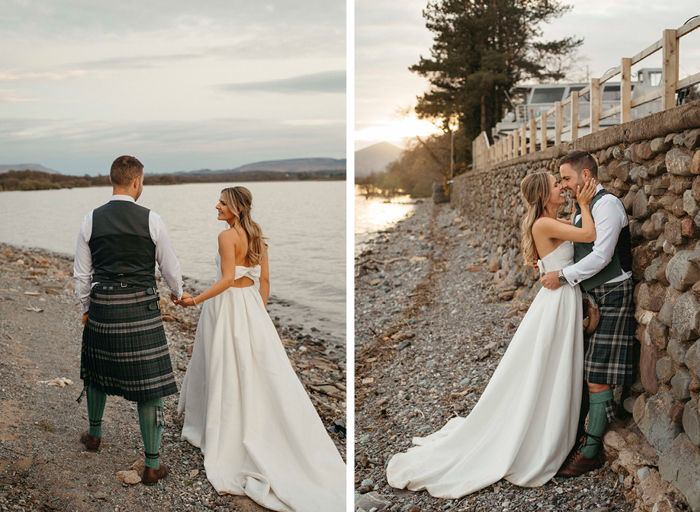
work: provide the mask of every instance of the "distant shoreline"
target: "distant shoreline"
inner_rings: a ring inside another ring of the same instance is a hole
[[[227,173],[195,174],[144,174],[144,184],[149,186],[156,185],[170,185],[200,183],[270,182],[283,181],[297,182],[302,181],[346,181],[346,171],[331,170],[321,171],[307,171],[288,173],[277,171],[243,171]],[[21,171],[12,170],[0,174],[0,191],[51,190],[111,186],[108,176],[101,175],[95,176],[74,176],[27,170]]]

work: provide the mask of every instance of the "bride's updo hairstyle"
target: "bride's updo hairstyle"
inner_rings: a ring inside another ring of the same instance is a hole
[[[248,237],[248,249],[247,258],[252,266],[258,265],[262,262],[264,251],[266,246],[260,226],[251,219],[252,195],[247,188],[240,186],[226,188],[221,192],[225,199],[228,206],[231,211],[238,219],[241,226],[245,231]]]
[[[546,204],[548,203],[551,191],[550,186],[549,173],[545,172],[537,172],[527,176],[520,182],[521,193],[527,205],[528,210],[522,223],[521,234],[522,252],[526,265],[532,265],[537,261],[538,257],[532,234],[532,227],[535,221],[544,213]]]

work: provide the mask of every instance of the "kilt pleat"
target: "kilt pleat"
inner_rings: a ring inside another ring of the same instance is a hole
[[[111,286],[98,284],[92,289],[88,318],[83,333],[81,360],[81,378],[86,385],[100,390],[109,395],[119,395],[129,400],[139,402],[164,397],[178,392],[172,369],[169,350],[158,305],[159,297],[152,288]]]
[[[635,322],[633,298],[634,288],[633,280],[631,278],[626,281],[601,285],[588,292],[593,295],[600,309],[600,320],[596,331],[588,338],[584,340],[584,377],[586,382],[592,383],[616,385],[633,383]]]

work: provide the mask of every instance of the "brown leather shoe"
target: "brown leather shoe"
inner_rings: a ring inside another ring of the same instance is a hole
[[[80,440],[85,446],[88,451],[97,452],[99,448],[101,442],[101,438],[95,436],[89,435],[88,431],[84,431],[81,436]]]
[[[599,454],[597,454],[591,458],[586,457],[579,449],[569,456],[557,473],[556,476],[563,477],[576,477],[603,466],[603,461]]]
[[[166,465],[160,462],[158,470],[150,467],[146,467],[143,474],[142,479],[142,484],[151,486],[155,484],[161,479],[166,477],[169,473],[168,469]]]

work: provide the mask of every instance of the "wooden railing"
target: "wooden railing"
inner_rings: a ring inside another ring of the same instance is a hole
[[[620,65],[606,72],[602,77],[591,79],[589,85],[579,91],[574,91],[565,100],[556,102],[554,107],[515,130],[495,144],[489,144],[488,136],[483,132],[472,142],[473,168],[482,170],[499,163],[548,147],[547,120],[549,116],[555,116],[553,145],[561,144],[563,133],[569,133],[572,141],[578,138],[578,128],[590,127],[590,133],[600,131],[600,120],[620,114],[620,123],[630,122],[632,108],[654,101],[661,97],[663,111],[675,107],[675,95],[678,91],[700,83],[700,72],[679,80],[679,39],[700,27],[700,16],[675,30],[669,29],[663,31],[663,37],[631,58],[622,58]],[[659,89],[632,101],[631,67],[659,51],[662,50],[662,83]],[[617,75],[621,75],[620,94],[620,104],[603,112],[602,91],[603,85]],[[579,98],[590,93],[590,116],[579,121]],[[569,104],[571,109],[571,125],[564,126],[564,108]],[[540,142],[538,147],[538,130]]]

